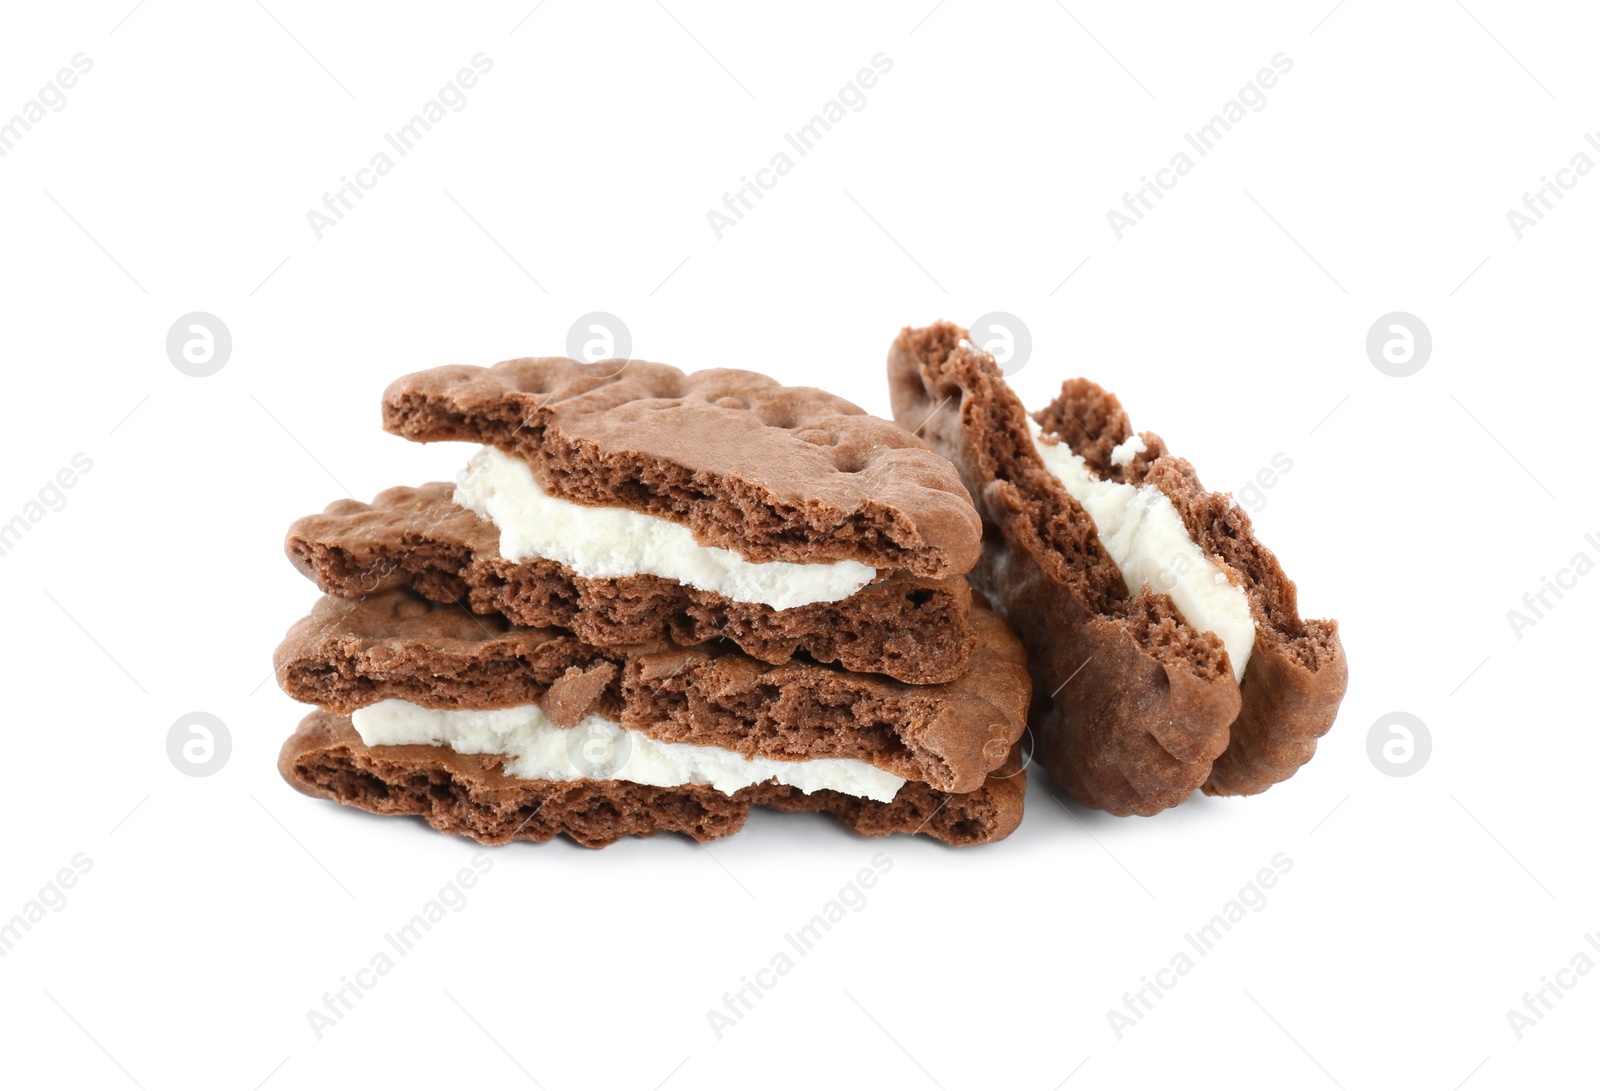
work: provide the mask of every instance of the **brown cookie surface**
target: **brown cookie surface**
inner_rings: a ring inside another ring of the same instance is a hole
[[[1157,487],[1173,504],[1190,535],[1203,551],[1241,579],[1256,622],[1256,638],[1242,686],[1242,708],[1231,727],[1228,747],[1215,762],[1203,790],[1210,795],[1251,795],[1286,779],[1314,756],[1316,741],[1331,728],[1348,684],[1348,668],[1336,621],[1300,618],[1297,589],[1273,554],[1256,539],[1249,515],[1227,495],[1206,491],[1191,463],[1170,453],[1158,434],[1141,432],[1147,450],[1122,468],[1106,465],[1100,476],[1130,484]],[[1040,425],[1091,462],[1133,435],[1127,416],[1116,396],[1084,378],[1067,381],[1055,401],[1035,415]]]
[[[307,716],[281,749],[278,769],[286,781],[302,793],[380,814],[420,816],[434,828],[496,846],[517,840],[545,842],[563,834],[586,847],[600,847],[625,837],[676,831],[706,843],[739,830],[754,804],[791,812],[830,812],[860,834],[919,833],[953,845],[981,844],[1003,839],[1019,825],[1027,776],[1016,753],[973,793],[944,794],[926,785],[908,782],[890,803],[878,803],[823,790],[809,794],[770,782],[727,795],[705,786],[661,788],[609,780],[535,781],[506,776],[496,755],[463,755],[435,746],[366,746],[345,717],[318,710]]]
[[[972,580],[1004,614],[1029,647],[1035,680],[1034,721],[1041,763],[1082,803],[1120,814],[1151,814],[1186,801],[1197,787],[1214,794],[1251,794],[1285,779],[1308,760],[1335,715],[1347,681],[1336,623],[1299,619],[1292,584],[1251,532],[1248,518],[1228,497],[1203,491],[1187,462],[1170,457],[1158,436],[1145,432],[1147,451],[1122,469],[1111,465],[1110,450],[1132,434],[1120,403],[1090,382],[1073,379],[1037,421],[1106,478],[1156,486],[1171,499],[1202,550],[1241,576],[1257,625],[1256,643],[1241,689],[1218,637],[1188,626],[1168,596],[1144,587],[1131,595],[1087,514],[1038,458],[1023,407],[989,356],[964,343],[965,330],[942,322],[926,329],[905,329],[889,351],[889,377],[895,416],[955,462],[985,522],[985,548]]]
[[[539,701],[573,669],[580,671],[606,663],[600,652],[560,629],[515,627],[499,616],[478,617],[458,605],[435,603],[406,590],[390,590],[360,599],[320,598],[310,613],[292,626],[273,655],[278,684],[290,697],[343,713],[390,697],[438,708],[504,708]],[[598,711],[614,711],[617,705],[614,698]]]
[[[973,791],[1004,761],[1025,730],[1030,689],[1025,649],[1003,621],[987,610],[974,609],[971,620],[980,640],[966,672],[949,684],[921,686],[798,660],[774,665],[755,660],[724,641],[687,649],[663,643],[596,649],[559,630],[517,628],[498,618],[482,619],[453,604],[434,604],[402,589],[355,600],[325,597],[291,629],[275,655],[279,684],[291,697],[341,714],[391,697],[438,709],[499,708],[538,703],[559,726],[569,726],[593,711],[660,740],[716,747],[783,760],[854,758],[947,792]]]
[[[687,525],[700,543],[732,549],[751,561],[821,562],[851,559],[878,568],[937,578],[966,573],[978,555],[980,525],[951,466],[906,432],[837,396],[810,387],[788,387],[754,371],[715,369],[688,374],[666,365],[636,360],[581,364],[565,358],[527,358],[488,367],[448,366],[404,376],[389,387],[382,402],[385,429],[417,441],[463,440],[492,445],[527,460],[547,492],[591,505],[620,505]]]
[[[947,682],[961,676],[978,641],[968,619],[972,596],[964,576],[926,577],[902,572],[884,576],[844,600],[777,610],[763,604],[742,603],[654,575],[591,580],[554,561],[511,562],[500,555],[495,527],[452,501],[453,485],[435,482],[419,489],[391,488],[368,504],[346,499],[293,523],[284,544],[291,561],[326,593],[351,599],[406,585],[436,602],[465,601],[476,614],[500,614],[520,626],[565,628],[592,645],[609,646],[665,641],[688,647],[724,638],[759,660],[780,664],[800,655],[855,671],[880,673],[920,685]]]

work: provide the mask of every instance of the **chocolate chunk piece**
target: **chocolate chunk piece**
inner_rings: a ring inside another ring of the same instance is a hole
[[[570,728],[592,712],[603,711],[603,701],[618,672],[613,663],[601,663],[586,669],[576,666],[568,668],[562,676],[551,683],[544,696],[539,702],[547,719],[554,725],[561,728]]]

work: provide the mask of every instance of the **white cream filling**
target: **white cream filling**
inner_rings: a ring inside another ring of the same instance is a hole
[[[1113,448],[1110,458],[1111,464],[1116,467],[1125,467],[1133,462],[1137,455],[1148,452],[1148,447],[1139,434],[1133,434],[1127,440]]]
[[[1195,629],[1216,634],[1228,652],[1236,680],[1242,680],[1254,645],[1255,624],[1245,590],[1231,583],[1222,569],[1205,555],[1189,534],[1172,502],[1158,488],[1106,481],[1096,476],[1067,444],[1041,442],[1041,429],[1029,418],[1036,447],[1046,466],[1093,519],[1098,537],[1118,567],[1131,594],[1146,585],[1170,595],[1185,621]],[[1147,448],[1136,435],[1113,450],[1112,464],[1124,467]]]
[[[828,758],[789,761],[747,756],[723,748],[660,741],[594,714],[570,728],[555,727],[536,704],[497,710],[435,710],[397,699],[387,699],[352,712],[351,722],[366,745],[444,745],[461,754],[505,754],[504,773],[522,779],[564,781],[586,779],[619,780],[659,787],[706,785],[730,795],[745,787],[773,780],[809,793],[826,789],[887,804],[906,780],[861,760]]]
[[[590,506],[553,496],[543,490],[526,461],[486,446],[475,455],[457,482],[454,501],[496,525],[502,557],[518,562],[540,557],[558,562],[585,578],[616,578],[643,574],[666,578],[737,601],[782,609],[845,599],[876,578],[876,569],[855,561],[817,563],[749,562],[732,550],[699,544],[687,526],[619,506]]]

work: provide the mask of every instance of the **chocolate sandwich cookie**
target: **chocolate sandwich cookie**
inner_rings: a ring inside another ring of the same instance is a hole
[[[984,521],[984,550],[971,577],[1028,645],[1035,682],[1034,721],[1040,759],[1052,776],[1082,803],[1118,814],[1151,814],[1186,801],[1197,787],[1212,795],[1252,795],[1288,778],[1314,754],[1316,741],[1332,724],[1346,688],[1347,668],[1336,622],[1300,619],[1294,584],[1253,533],[1249,516],[1226,495],[1205,491],[1189,462],[1171,455],[1155,433],[1134,434],[1118,399],[1087,380],[1070,380],[1052,404],[1030,418],[989,355],[971,345],[960,327],[943,323],[903,331],[890,349],[888,371],[895,417],[955,463]]]
[[[824,789],[809,793],[773,782],[753,785],[730,794],[705,785],[662,787],[615,779],[536,780],[508,775],[503,755],[464,754],[432,745],[366,745],[347,717],[319,710],[308,715],[280,752],[280,772],[298,791],[376,813],[421,816],[435,829],[493,845],[518,840],[544,842],[563,834],[586,847],[600,847],[624,837],[677,831],[704,843],[738,831],[754,805],[794,812],[831,812],[859,834],[920,833],[956,846],[999,841],[1020,823],[1026,776],[1016,752],[974,792],[952,795],[909,781],[889,801],[872,801]]]
[[[883,572],[843,599],[776,608],[764,603],[742,601],[671,578],[648,574],[585,577],[563,562],[537,556],[518,561],[502,556],[497,526],[453,501],[456,486],[435,482],[418,489],[401,487],[382,491],[370,504],[344,499],[292,524],[285,546],[291,561],[326,593],[352,599],[404,586],[438,602],[464,601],[476,614],[499,614],[520,626],[565,628],[589,644],[605,646],[666,641],[687,647],[725,638],[756,659],[777,665],[799,655],[852,670],[881,673],[906,682],[931,685],[959,678],[978,640],[968,620],[972,597],[964,575],[922,576],[903,570]]]
[[[416,441],[462,440],[490,446],[526,462],[543,491],[574,503],[646,513],[688,527],[698,544],[732,551],[748,562],[852,562],[879,570],[937,578],[966,573],[978,556],[980,525],[951,466],[903,431],[835,395],[814,388],[783,386],[768,376],[745,370],[713,369],[688,374],[668,365],[636,360],[583,364],[564,358],[526,358],[488,367],[446,366],[408,375],[391,384],[382,399],[385,430]]]
[[[724,641],[688,649],[661,642],[597,649],[560,630],[516,627],[497,617],[477,617],[457,606],[433,603],[400,589],[355,601],[326,597],[290,631],[276,653],[277,680],[288,696],[335,713],[350,713],[391,702],[441,713],[538,707],[540,718],[556,729],[573,729],[592,715],[658,742],[717,748],[727,754],[785,762],[850,759],[947,793],[973,792],[1005,761],[1025,730],[1030,688],[1025,649],[1002,621],[988,610],[975,610],[971,620],[980,642],[966,670],[955,682],[923,687],[799,660],[777,665],[756,661]],[[431,725],[442,734],[453,729],[446,716],[432,716]]]

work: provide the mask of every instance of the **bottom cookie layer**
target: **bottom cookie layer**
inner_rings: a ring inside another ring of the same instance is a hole
[[[950,795],[918,782],[907,782],[890,803],[878,803],[826,790],[810,793],[769,782],[728,795],[706,786],[652,787],[619,780],[535,781],[506,776],[496,755],[462,755],[438,746],[366,746],[346,717],[318,710],[307,716],[280,752],[279,771],[297,791],[377,813],[421,816],[438,831],[463,835],[492,846],[518,840],[544,842],[563,834],[586,847],[600,847],[625,837],[677,831],[704,843],[738,831],[755,805],[791,812],[832,813],[859,834],[920,833],[952,845],[982,844],[1003,839],[1020,824],[1026,780],[1017,751],[974,792]]]

